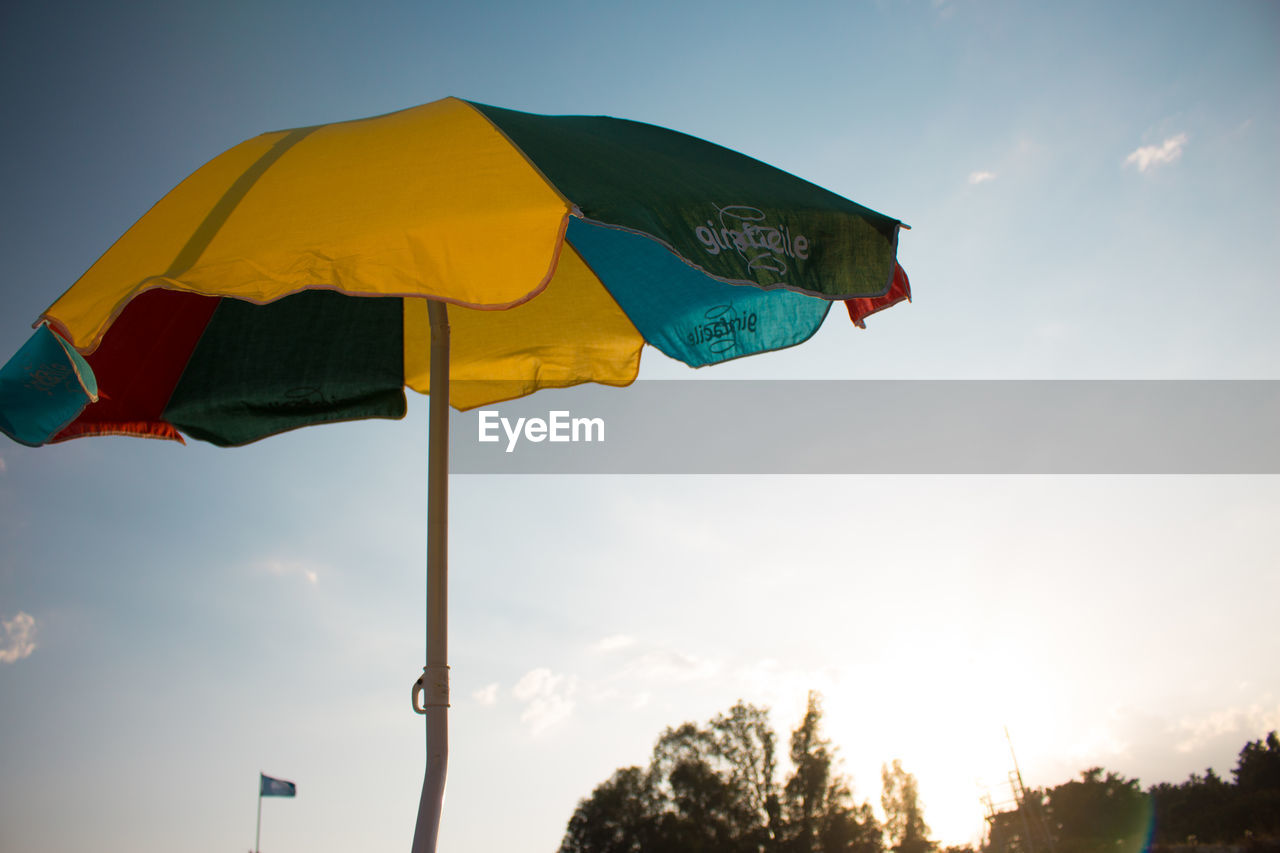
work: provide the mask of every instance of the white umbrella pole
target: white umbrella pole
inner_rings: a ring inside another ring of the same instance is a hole
[[[411,853],[433,853],[436,849],[447,768],[448,742],[449,670],[447,662],[447,555],[449,371],[450,337],[446,306],[443,302],[428,301],[431,338],[428,484],[427,625],[426,636],[427,664],[422,675],[413,686],[412,700],[415,711],[426,715],[426,770]],[[419,704],[420,694],[425,702]]]

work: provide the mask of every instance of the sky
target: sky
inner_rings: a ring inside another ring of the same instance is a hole
[[[743,151],[911,224],[898,246],[915,297],[855,329],[837,312],[805,346],[715,367],[717,379],[1280,379],[1280,290],[1280,8],[1273,3],[763,2],[312,3],[7,3],[1,12],[0,358],[19,348],[36,317],[165,192],[212,156],[261,131],[374,115],[452,95],[535,113],[609,114],[672,127]],[[780,732],[798,724],[809,689],[822,692],[826,725],[858,797],[879,805],[879,766],[898,758],[918,779],[927,822],[945,843],[970,843],[982,833],[982,794],[1006,797],[1010,737],[1028,785],[1057,785],[1096,764],[1153,785],[1212,768],[1226,777],[1242,744],[1280,727],[1280,637],[1274,629],[1280,504],[1277,476],[923,475],[874,476],[458,475],[451,478],[451,759],[440,850],[552,851],[576,803],[619,767],[644,763],[663,727],[707,719],[741,699],[768,707]],[[261,849],[271,852],[408,849],[420,790],[425,746],[407,690],[423,666],[427,401],[414,397],[407,418],[301,430],[236,450],[108,437],[37,449],[0,443],[0,849],[49,851],[233,850],[252,846],[259,771],[298,783],[298,796],[262,804]],[[647,349],[642,378],[684,378],[692,372]]]

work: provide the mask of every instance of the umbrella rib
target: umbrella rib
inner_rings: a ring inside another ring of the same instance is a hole
[[[240,175],[212,208],[179,252],[163,277],[178,278],[191,268],[208,247],[231,215],[253,186],[288,150],[321,126],[317,125],[291,130],[281,138],[251,166]]]

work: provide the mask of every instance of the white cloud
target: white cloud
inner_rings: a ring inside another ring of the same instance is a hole
[[[606,637],[597,642],[593,647],[594,650],[601,653],[607,653],[627,648],[632,646],[637,642],[633,636],[618,634]]]
[[[496,704],[499,690],[499,685],[495,682],[472,692],[471,696],[478,704],[486,706],[492,706]]]
[[[315,585],[318,581],[318,573],[315,566],[304,562],[274,559],[268,559],[261,563],[262,568],[269,573],[276,576],[299,576],[303,578],[309,583]]]
[[[3,630],[3,637],[0,641],[0,663],[13,663],[31,655],[36,648],[36,629],[34,617],[24,612],[20,612],[11,620],[2,622]]]
[[[972,185],[976,185],[993,180],[997,177],[995,173],[988,171],[974,171],[969,174],[968,179],[968,183]]]
[[[589,675],[585,683],[587,700],[596,703],[613,703],[632,708],[642,707],[653,701],[654,691],[661,694],[675,685],[699,684],[706,685],[729,674],[723,662],[690,654],[676,649],[654,645],[630,635],[613,635],[599,641],[591,646],[592,651],[602,654],[601,666],[605,668]]]
[[[1258,737],[1260,733],[1280,728],[1280,703],[1254,703],[1248,706],[1223,709],[1199,718],[1183,718],[1174,725],[1175,734],[1178,738],[1174,748],[1180,753],[1191,753],[1217,741],[1225,739],[1232,743]]]
[[[1180,133],[1165,140],[1159,145],[1152,145],[1140,147],[1128,155],[1125,161],[1126,165],[1136,165],[1140,173],[1157,166],[1173,163],[1180,158],[1182,151],[1188,140],[1187,133]]]
[[[704,681],[720,674],[722,667],[719,662],[686,654],[673,649],[656,649],[632,659],[624,669],[624,675],[628,680],[656,682],[665,684],[696,681]]]
[[[521,721],[528,725],[533,734],[538,735],[571,716],[575,706],[573,698],[577,686],[576,679],[565,675],[557,675],[545,668],[539,668],[526,673],[513,688],[512,692],[516,699],[527,704],[521,715]]]

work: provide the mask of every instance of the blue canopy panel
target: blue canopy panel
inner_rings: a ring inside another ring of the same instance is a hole
[[[669,248],[644,235],[592,223],[573,217],[568,224],[567,238],[622,308],[647,342],[669,356],[695,368],[796,345],[810,338],[820,327],[832,303],[827,300],[782,289],[765,290],[755,286],[729,284],[710,277],[673,254]]]
[[[80,414],[89,403],[97,399],[97,384],[92,370],[82,356],[45,325],[41,325],[9,362],[0,368],[0,430],[21,444],[35,447],[47,443]]]

